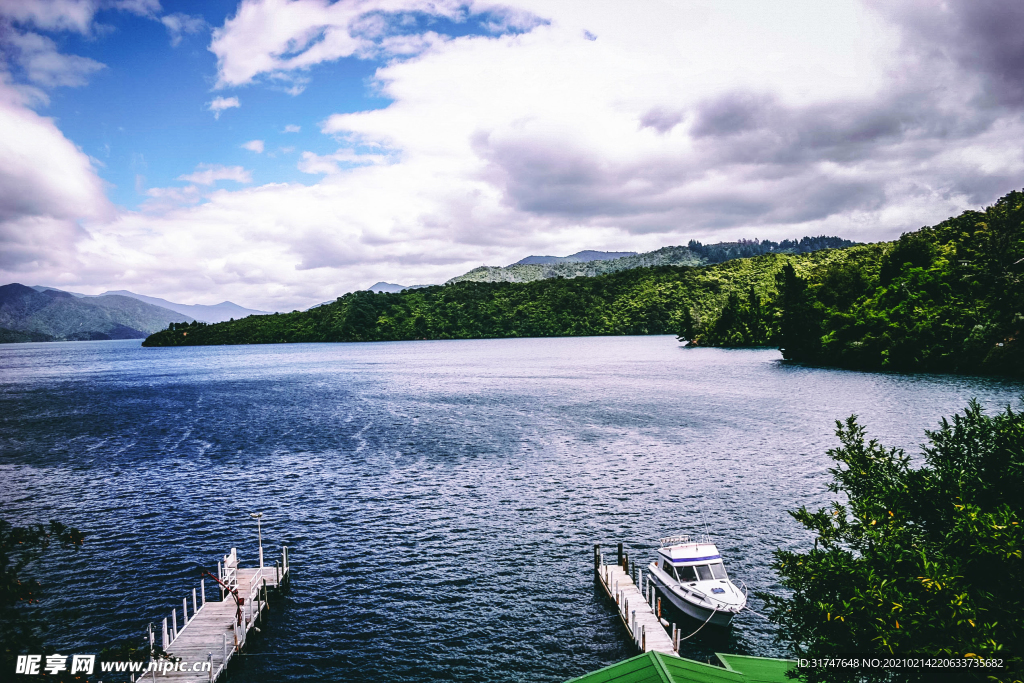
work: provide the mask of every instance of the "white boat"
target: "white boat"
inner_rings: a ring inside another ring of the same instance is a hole
[[[727,627],[735,615],[746,606],[747,597],[745,588],[741,591],[729,578],[724,566],[720,552],[708,537],[673,536],[661,539],[657,559],[648,566],[649,575],[665,598],[681,611],[699,621]]]

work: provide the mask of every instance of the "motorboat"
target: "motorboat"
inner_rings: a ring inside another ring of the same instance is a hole
[[[746,607],[747,597],[746,586],[742,591],[731,581],[727,573],[719,550],[706,534],[698,537],[679,535],[662,538],[656,559],[648,567],[649,575],[664,597],[679,610],[699,621],[719,626],[728,626],[733,617]]]

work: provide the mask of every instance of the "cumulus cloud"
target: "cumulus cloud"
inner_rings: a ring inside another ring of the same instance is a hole
[[[215,119],[219,119],[219,117],[224,110],[232,108],[240,108],[240,103],[238,97],[217,97],[207,104],[207,109],[214,113]]]
[[[415,13],[461,21],[469,11],[467,3],[451,0],[357,0],[353,2],[330,2],[326,0],[243,0],[234,15],[214,32],[210,49],[218,58],[218,87],[245,85],[261,74],[277,76],[322,63],[353,56],[362,58],[418,54],[444,40],[435,33],[405,33],[400,30]],[[529,25],[525,12],[488,8],[510,28]]]
[[[209,186],[221,180],[230,180],[244,185],[252,182],[251,173],[240,166],[233,166],[229,167],[213,164],[199,164],[193,173],[180,176],[178,180]]]
[[[67,30],[87,34],[91,32],[93,18],[99,4],[94,0],[37,0],[33,2],[22,0],[0,0],[0,16],[25,25],[31,25],[44,30]]]
[[[88,58],[60,53],[57,49],[54,41],[47,37],[31,32],[22,33],[12,32],[6,36],[6,42],[16,50],[17,61],[24,70],[28,79],[38,85],[45,87],[70,86],[75,87],[85,85],[92,73],[105,68],[104,64]]]
[[[51,119],[38,115],[27,106],[23,95],[11,86],[6,76],[0,73],[0,217],[0,276],[9,281],[23,279],[23,274],[41,271],[63,273],[75,270],[78,266],[74,245],[88,236],[78,222],[83,219],[105,220],[112,217],[113,211],[105,197],[102,182],[95,173],[89,158],[65,137]]]
[[[300,171],[310,174],[332,174],[339,173],[343,170],[357,166],[378,164],[386,162],[386,155],[359,153],[351,149],[340,149],[336,153],[322,156],[308,151],[302,152],[302,159],[297,166]]]
[[[160,21],[166,28],[170,37],[170,43],[172,47],[179,46],[185,34],[197,34],[203,31],[207,28],[207,24],[201,16],[193,16],[182,13],[174,13],[160,17]]]
[[[0,0],[0,16],[24,25],[30,25],[42,30],[53,31],[72,31],[88,35],[92,32],[94,16],[101,9],[112,9],[129,12],[144,17],[155,18],[161,9],[159,0]]]
[[[282,133],[297,133],[301,131],[301,127],[297,125],[291,124],[287,124],[282,131]]]
[[[263,153],[264,149],[264,140],[251,140],[241,145],[242,148],[257,153]]]

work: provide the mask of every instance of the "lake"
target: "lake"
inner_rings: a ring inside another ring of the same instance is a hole
[[[291,591],[271,606],[272,618],[231,672],[230,681],[315,681],[366,678],[405,681],[563,681],[633,655],[622,625],[593,585],[592,544],[601,543],[610,556],[619,540],[646,565],[661,535],[702,531],[701,510],[733,576],[755,590],[778,590],[769,566],[775,548],[807,548],[810,539],[785,511],[830,502],[827,449],[837,446],[834,421],[856,413],[874,438],[917,455],[926,430],[976,398],[991,411],[1019,401],[1024,383],[985,378],[859,373],[788,365],[775,350],[685,349],[670,336],[647,336],[141,349],[138,341],[0,345],[0,494],[4,518],[19,523],[59,519],[88,535],[80,552],[51,554],[35,573],[53,589],[42,605],[51,616],[47,643],[69,653],[96,653],[104,644],[141,636],[148,622],[159,623],[230,547],[237,546],[244,566],[256,561],[256,529],[248,513],[262,510],[267,558],[290,546],[294,575]],[[683,655],[705,660],[716,651],[783,657],[770,624],[745,611],[725,633],[707,629],[686,644]],[[56,587],[57,577],[71,570],[75,580]]]

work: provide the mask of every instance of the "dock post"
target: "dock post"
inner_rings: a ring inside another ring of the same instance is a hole
[[[228,653],[226,639],[226,634],[222,632],[222,651],[223,657],[222,670],[226,668],[227,663],[228,659]]]
[[[213,657],[212,652],[209,652],[208,655],[209,678],[209,682],[212,683],[214,679],[213,674],[213,667],[212,665],[213,661]]]
[[[178,632],[176,614],[176,609],[172,611],[171,615],[172,621],[172,641],[177,638]]]
[[[280,570],[280,565],[278,560],[275,560],[275,571],[276,584],[279,588],[281,583]]]
[[[202,606],[205,606],[206,599],[205,594],[205,579],[201,579],[201,583],[200,586]]]
[[[637,586],[638,590],[643,591],[643,580],[642,569],[637,568]]]
[[[187,608],[188,602],[187,597],[183,599],[183,620],[182,629],[188,624],[189,620],[188,612]]]
[[[195,588],[193,588],[192,592],[193,614],[193,618],[198,611],[197,592]]]
[[[620,567],[623,567],[623,545],[620,541],[617,546],[617,562]]]
[[[600,561],[600,544],[594,544],[594,567],[595,575],[597,575],[599,571]]]
[[[162,624],[162,650],[167,651],[170,643],[168,629],[168,625],[167,618],[164,618]]]
[[[262,582],[263,584],[263,597],[264,607],[269,610],[268,599],[268,591],[267,587],[266,578],[263,578]]]
[[[642,624],[641,629],[641,651],[646,653],[646,626]]]
[[[223,575],[222,564],[220,560],[218,560],[218,579],[222,582],[224,578]],[[220,587],[221,601],[225,600],[225,596],[223,587],[219,582],[218,585]]]
[[[660,620],[661,616],[661,599],[659,596],[657,599],[657,616]]]
[[[152,622],[150,622],[147,629],[148,643],[150,654],[152,656],[154,650],[155,638],[154,630]]]

